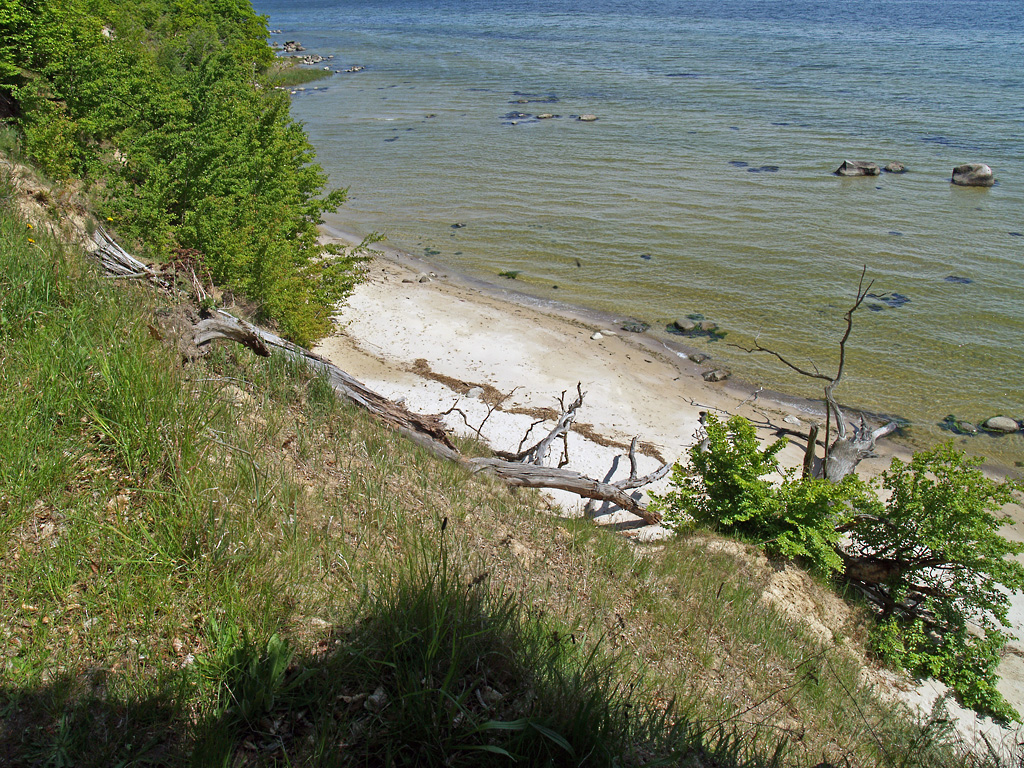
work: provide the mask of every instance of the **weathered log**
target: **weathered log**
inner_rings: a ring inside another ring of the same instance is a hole
[[[435,416],[417,414],[378,394],[322,357],[289,342],[268,331],[247,324],[220,310],[218,316],[225,316],[245,325],[265,343],[301,360],[326,376],[332,387],[339,395],[379,417],[418,444],[443,458],[459,463],[475,471],[489,470],[511,485],[538,488],[553,488],[568,491],[585,498],[611,502],[637,515],[650,524],[660,522],[661,516],[648,510],[644,504],[626,493],[623,487],[592,479],[572,470],[540,466],[536,463],[524,463],[496,458],[466,458],[452,445],[445,425]],[[208,326],[205,342],[215,339],[213,326]],[[235,340],[234,336],[223,336]]]
[[[270,351],[259,336],[253,331],[252,327],[229,315],[220,314],[216,316],[201,321],[194,326],[194,342],[199,348],[217,338],[226,338],[242,344],[257,354],[266,357],[271,355]]]
[[[861,424],[850,437],[840,437],[834,441],[825,460],[824,470],[826,479],[834,483],[840,482],[846,475],[851,474],[862,460],[871,454],[878,439],[895,431],[898,425],[894,422],[890,422],[872,431],[868,431],[862,420]]]
[[[245,322],[219,309],[210,317],[196,324],[194,330],[195,344],[200,347],[221,338],[244,344],[258,354],[267,356],[274,347],[289,356],[300,360],[324,376],[339,396],[373,414],[414,442],[441,457],[477,471],[490,471],[511,485],[538,488],[553,488],[567,491],[585,498],[614,503],[652,524],[660,522],[662,516],[648,510],[642,502],[625,492],[665,476],[669,464],[644,478],[636,478],[635,439],[630,454],[632,470],[630,479],[614,484],[592,479],[572,470],[539,466],[552,441],[568,431],[583,400],[583,391],[577,385],[578,399],[566,407],[553,430],[542,440],[519,457],[534,462],[529,464],[497,458],[467,458],[460,453],[451,441],[447,429],[439,417],[415,413],[377,393],[316,353],[289,342],[269,331]],[[97,247],[95,251],[105,269],[117,276],[144,279],[170,292],[174,289],[159,272],[146,265],[125,251],[101,227],[94,237]]]
[[[622,487],[590,478],[572,470],[505,461],[497,458],[474,458],[461,462],[480,469],[487,469],[511,485],[536,488],[553,488],[567,491],[583,497],[599,501],[608,501],[640,517],[649,524],[655,524],[661,521],[661,516],[647,509],[645,505],[626,492]]]

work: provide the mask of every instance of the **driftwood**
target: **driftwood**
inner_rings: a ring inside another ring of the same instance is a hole
[[[471,458],[463,456],[451,441],[447,428],[438,416],[418,414],[375,392],[321,356],[289,342],[269,331],[241,320],[219,309],[194,326],[194,343],[201,349],[216,339],[225,339],[244,344],[258,354],[266,356],[274,349],[301,361],[324,376],[338,395],[373,414],[411,440],[441,457],[460,464],[474,471],[489,471],[510,485],[521,487],[561,489],[591,500],[611,502],[653,524],[660,522],[662,516],[647,509],[646,505],[628,492],[661,478],[669,471],[670,464],[643,478],[636,477],[635,438],[630,450],[631,478],[614,483],[599,481],[563,467],[547,467],[542,464],[553,442],[561,437],[564,441],[584,397],[581,387],[577,386],[577,399],[565,406],[563,393],[563,411],[554,428],[538,443],[515,454],[503,454],[495,458]],[[97,247],[94,252],[105,269],[114,276],[144,279],[169,292],[174,292],[174,283],[159,271],[142,263],[124,250],[104,230],[99,229],[94,237]]]
[[[896,430],[898,424],[890,422],[872,431],[867,430],[862,415],[859,427],[848,428],[846,418],[835,397],[834,391],[842,379],[846,360],[846,345],[853,329],[853,315],[866,299],[874,281],[864,285],[866,266],[862,271],[855,300],[845,313],[845,331],[839,343],[839,358],[836,373],[831,375],[820,372],[815,366],[812,370],[795,364],[777,351],[763,346],[756,338],[752,348],[733,345],[749,353],[758,352],[768,353],[795,372],[807,377],[825,381],[824,394],[826,405],[825,440],[825,453],[822,463],[823,474],[831,482],[838,482],[854,471],[859,462],[870,455],[878,439]],[[830,429],[833,422],[836,426],[836,440],[829,445]],[[813,463],[813,455],[805,458],[805,467]],[[813,451],[814,442],[809,440],[809,451]]]

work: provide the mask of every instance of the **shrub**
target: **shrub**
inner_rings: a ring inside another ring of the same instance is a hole
[[[725,423],[710,415],[706,425],[706,444],[693,445],[689,452],[691,466],[689,470],[678,463],[673,467],[670,492],[655,498],[654,507],[662,512],[668,527],[678,528],[691,523],[760,544],[772,555],[802,560],[814,570],[824,573],[841,571],[842,561],[834,549],[841,536],[837,529],[850,520],[851,505],[859,504],[865,493],[864,484],[851,475],[838,486],[819,479],[801,479],[780,468],[777,455],[787,442],[783,438],[761,449],[754,428],[744,417],[733,416]],[[780,482],[772,482],[770,475],[778,475]]]

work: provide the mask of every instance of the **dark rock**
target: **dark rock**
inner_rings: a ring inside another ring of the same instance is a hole
[[[944,278],[946,282],[961,284],[970,284],[974,281],[970,278],[958,276],[951,275]]]
[[[745,168],[749,166],[748,162],[742,161],[732,160],[734,161],[729,161],[729,165],[739,168]]]
[[[865,298],[872,298],[881,302],[891,308],[898,308],[910,302],[910,298],[897,292],[885,292],[880,294],[868,293]]]
[[[649,329],[650,325],[646,322],[635,320],[625,320],[621,326],[622,330],[635,333],[642,333]]]
[[[879,176],[881,171],[878,165],[874,163],[865,161],[851,161],[847,160],[842,163],[833,174],[846,177],[869,176]]]
[[[961,186],[973,186],[990,187],[994,185],[995,181],[993,171],[988,165],[980,163],[971,163],[958,166],[953,169],[951,180],[953,184]]]
[[[466,227],[466,223],[455,223],[451,225],[452,230],[453,229],[460,229]]]
[[[730,372],[724,369],[716,369],[702,373],[702,378],[708,382],[718,382],[726,380],[731,376]]]
[[[888,173],[898,174],[902,174],[907,172],[906,167],[901,163],[897,161],[894,161],[889,163],[885,166],[883,170]]]
[[[978,434],[979,430],[977,426],[967,421],[959,419],[953,414],[948,414],[939,424],[940,428],[950,431],[958,435],[965,435],[970,436]]]
[[[640,254],[640,258],[648,261],[652,259],[652,258],[651,254],[644,253],[646,254]]]
[[[983,422],[982,427],[986,430],[991,432],[1006,433],[1012,433],[1020,430],[1021,426],[1017,421],[1011,418],[1003,416],[994,416]]]

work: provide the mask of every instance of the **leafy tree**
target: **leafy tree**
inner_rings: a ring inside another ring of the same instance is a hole
[[[109,0],[0,0],[0,28],[21,42],[17,46],[0,40],[0,85],[20,107],[24,150],[55,179],[78,177],[95,185],[103,211],[146,257],[161,261],[180,248],[195,253],[217,282],[254,301],[260,319],[276,321],[282,334],[303,345],[330,331],[332,311],[360,278],[361,249],[342,251],[319,244],[317,227],[324,213],[343,204],[345,191],[325,192],[326,178],[301,127],[290,118],[288,96],[262,82],[275,57],[266,42],[266,20],[254,13],[248,0],[144,0],[130,5]]]
[[[777,458],[783,440],[761,448],[753,425],[737,415],[724,422],[710,416],[705,427],[706,439],[689,450],[690,466],[674,465],[670,491],[653,501],[670,526],[702,525],[759,544],[770,554],[799,560],[822,572],[832,574],[859,590],[876,609],[877,621],[872,633],[873,648],[881,658],[916,674],[934,676],[949,685],[966,705],[1005,720],[1021,718],[996,690],[996,669],[1005,641],[1010,592],[1024,589],[1024,567],[1009,557],[1024,552],[1024,544],[1010,542],[998,533],[1008,518],[997,514],[1020,488],[1013,482],[997,483],[985,477],[975,460],[947,445],[915,454],[909,464],[895,459],[876,485],[886,502],[852,474],[837,484],[780,470]]]
[[[865,492],[863,484],[853,476],[836,485],[820,479],[801,480],[791,471],[781,470],[777,455],[787,442],[783,438],[761,449],[754,428],[744,417],[734,416],[724,422],[709,414],[705,426],[706,440],[690,448],[690,470],[677,463],[673,468],[670,492],[655,497],[654,506],[661,512],[670,528],[691,524],[708,527],[761,545],[772,555],[799,559],[822,573],[835,573],[843,567],[835,548],[841,536],[839,530],[850,518],[851,505],[860,502]],[[779,478],[779,482],[772,482],[773,475]]]
[[[980,459],[968,457],[948,443],[930,450],[916,453],[908,464],[896,459],[880,478],[880,487],[890,495],[884,505],[877,501],[873,514],[862,515],[850,532],[851,541],[845,554],[847,578],[879,608],[879,622],[874,635],[874,645],[883,658],[915,672],[934,676],[952,686],[967,705],[1006,719],[1020,719],[995,688],[995,669],[1007,638],[1001,628],[1008,626],[1009,592],[1024,590],[1024,566],[1009,557],[1024,551],[1024,544],[1009,541],[998,532],[1010,518],[997,514],[1019,488],[1014,482],[996,483],[979,470]]]

